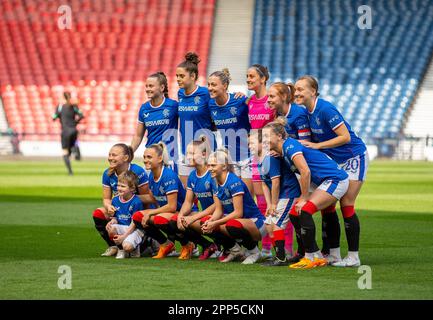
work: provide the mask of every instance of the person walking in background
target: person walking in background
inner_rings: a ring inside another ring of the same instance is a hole
[[[85,117],[79,109],[78,105],[73,103],[71,97],[71,92],[64,92],[64,97],[66,101],[64,104],[60,104],[57,106],[53,115],[53,121],[60,118],[61,128],[61,141],[63,152],[63,159],[67,168],[69,175],[73,175],[73,172],[71,166],[70,158],[72,150],[75,146],[78,134],[77,127],[78,123]]]

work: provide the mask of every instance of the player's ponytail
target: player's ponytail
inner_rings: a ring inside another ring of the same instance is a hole
[[[229,85],[231,80],[232,80],[230,74],[229,70],[228,68],[224,68],[220,71],[216,71],[211,74],[210,77],[214,76],[219,78],[223,85],[227,85],[227,89]]]
[[[123,143],[114,144],[112,148],[121,148],[123,154],[128,156],[127,162],[130,163],[131,163],[134,157],[134,153],[132,147],[127,145]],[[110,176],[115,172],[116,168],[112,168],[110,167],[108,171],[108,175]]]
[[[289,82],[286,85],[289,91],[288,98],[288,103],[290,103],[294,102],[295,98],[295,87],[293,83]]]
[[[158,80],[159,84],[164,86],[163,94],[167,99],[169,97],[168,82],[166,75],[161,71],[159,71],[151,75],[148,77],[155,78]]]
[[[188,52],[185,56],[185,60],[178,65],[179,68],[183,68],[191,75],[189,76],[195,75],[195,80],[197,80],[199,75],[198,66],[201,60],[200,60],[198,55],[194,52]]]

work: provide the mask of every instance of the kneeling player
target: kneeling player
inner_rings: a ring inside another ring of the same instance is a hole
[[[254,201],[245,183],[231,171],[231,164],[228,153],[223,150],[218,150],[211,154],[208,161],[208,166],[212,176],[216,180],[213,187],[215,207],[215,211],[211,218],[202,225],[203,232],[208,233],[218,231],[230,236],[234,239],[242,244],[247,250],[248,255],[242,264],[252,264],[257,262],[260,258],[261,254],[257,246],[262,237],[267,233],[264,224],[265,217],[262,215]],[[230,250],[230,254],[221,262],[229,262],[244,255],[241,247],[236,243]]]

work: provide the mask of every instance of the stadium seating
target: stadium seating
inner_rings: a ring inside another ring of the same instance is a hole
[[[200,65],[201,77],[206,76],[215,0],[71,0],[66,2],[72,8],[72,29],[60,29],[58,23],[63,21],[64,12],[58,11],[63,2],[40,0],[0,0],[0,92],[10,127],[27,139],[44,140],[58,140],[60,125],[50,119],[55,107],[61,100],[63,91],[70,90],[79,100],[79,104],[86,117],[81,127],[86,133],[80,136],[81,140],[106,140],[109,134],[131,136],[135,129],[138,107],[146,100],[144,83],[148,74],[161,70],[168,75],[171,95],[176,96],[175,69],[187,51],[196,51],[202,60]]]
[[[333,102],[342,112],[357,133],[369,143],[375,138],[396,137],[401,131],[404,120],[433,52],[433,2],[428,0],[378,0],[371,2],[372,18],[372,29],[362,29],[357,26],[362,13],[358,13],[358,8],[366,2],[359,0],[257,0],[256,3],[251,63],[260,63],[268,66],[271,72],[271,81],[293,81],[304,73],[316,76],[319,80],[321,96]]]

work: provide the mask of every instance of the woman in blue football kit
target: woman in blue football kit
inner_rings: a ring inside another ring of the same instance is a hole
[[[133,218],[139,228],[143,227],[147,234],[159,242],[160,246],[159,253],[152,258],[158,259],[164,258],[171,252],[175,250],[174,241],[177,240],[182,244],[182,252],[178,259],[190,259],[195,244],[190,243],[186,233],[180,236],[176,234],[177,228],[177,221],[172,219],[181,208],[182,204],[185,200],[185,189],[178,176],[168,165],[169,159],[165,144],[161,142],[160,143],[151,145],[144,151],[144,163],[147,170],[150,170],[149,181],[149,187],[151,194],[145,198],[145,203],[155,203],[158,207],[154,209],[149,209],[134,213]],[[161,230],[167,234],[168,240],[161,234]]]
[[[186,150],[186,156],[189,166],[194,169],[190,174],[187,181],[187,188],[185,200],[179,213],[177,222],[179,231],[199,234],[200,244],[197,240],[193,241],[203,247],[202,253],[199,257],[199,260],[206,260],[213,254],[218,251],[218,246],[214,243],[210,242],[201,236],[202,234],[201,226],[213,213],[215,209],[213,198],[212,186],[213,182],[210,172],[207,167],[207,160],[211,149],[205,136],[201,136],[200,140],[195,140],[189,143]],[[202,211],[194,211],[194,200],[197,199],[200,204]],[[218,242],[219,238],[214,240]]]
[[[249,146],[252,153],[257,155],[258,164],[258,168],[262,181],[262,186],[266,200],[267,205],[265,225],[269,234],[276,253],[275,259],[265,262],[264,265],[271,266],[284,266],[297,261],[290,259],[290,261],[286,258],[285,241],[285,236],[284,232],[289,221],[289,213],[300,194],[300,189],[298,181],[295,175],[287,166],[283,158],[270,156],[269,150],[263,148],[262,139],[262,129],[251,133]],[[303,251],[302,242],[298,240],[298,255],[304,255]],[[292,254],[291,250],[288,254]]]
[[[197,85],[197,81],[199,76],[198,65],[200,61],[199,57],[194,53],[190,52],[185,55],[185,60],[177,66],[176,73],[177,82],[179,86],[178,97],[179,132],[181,145],[178,166],[179,174],[180,178],[185,186],[189,175],[193,169],[188,164],[185,158],[186,154],[186,147],[189,142],[193,140],[198,140],[200,135],[205,135],[213,151],[214,149],[214,136],[212,132],[212,120],[208,104],[210,99],[208,88]]]
[[[296,91],[297,101],[306,106],[309,112],[310,125],[314,142],[303,142],[304,145],[310,148],[321,150],[338,163],[341,168],[347,172],[350,182],[348,191],[344,197],[340,200],[340,204],[345,224],[346,237],[348,242],[348,254],[342,261],[339,252],[330,255],[329,259],[333,261],[333,266],[358,266],[361,264],[358,253],[359,247],[360,224],[354,208],[356,199],[361,189],[363,182],[365,179],[368,166],[368,155],[366,147],[364,143],[352,130],[350,126],[344,119],[336,107],[329,102],[319,98],[319,88],[317,80],[311,76],[303,76],[297,80],[295,87]],[[327,228],[339,229],[338,219],[334,210],[323,216],[328,218],[326,222]]]
[[[136,230],[135,224],[132,221],[132,216],[136,211],[143,210],[144,208],[143,204],[136,194],[138,187],[138,177],[133,171],[126,171],[119,175],[118,180],[118,195],[112,199],[112,205],[115,209],[114,215],[106,226],[109,236],[119,247],[116,257],[116,259],[122,259],[128,257],[136,258],[140,257],[140,245],[144,235],[140,230]]]
[[[113,196],[117,196],[118,188],[118,177],[120,174],[129,170],[135,173],[139,179],[137,196],[142,197],[149,193],[148,184],[148,177],[144,169],[135,164],[131,164],[133,157],[133,152],[131,148],[123,143],[114,145],[110,150],[108,156],[109,168],[105,170],[102,177],[103,195],[103,207],[97,208],[93,213],[93,218],[96,229],[107,244],[108,246],[107,250],[101,256],[111,256],[116,255],[118,248],[109,236],[106,230],[106,226],[110,218],[115,214],[115,209],[112,203]]]
[[[349,181],[347,173],[339,168],[336,162],[320,151],[306,147],[296,140],[292,138],[288,138],[285,129],[286,119],[279,117],[276,121],[265,126],[263,133],[263,140],[266,146],[268,144],[270,149],[282,155],[288,166],[293,170],[297,170],[300,174],[300,178],[299,182],[301,191],[301,196],[295,205],[295,209],[291,213],[292,222],[295,228],[302,230],[302,239],[305,249],[305,257],[298,262],[289,266],[292,268],[308,269],[325,265],[329,262],[324,259],[317,245],[315,238],[315,226],[312,215],[319,210],[326,208],[335,203],[343,197],[348,189]],[[310,195],[309,191],[311,182],[317,187]],[[299,224],[295,217],[299,214]]]
[[[146,81],[146,93],[149,100],[140,107],[136,132],[130,145],[134,153],[142,142],[145,132],[147,135],[146,147],[161,141],[165,143],[169,150],[169,155],[171,160],[170,164],[174,170],[177,170],[176,161],[178,153],[177,137],[178,119],[178,103],[168,97],[168,85],[166,75],[162,72],[158,72],[149,76]]]
[[[208,166],[212,176],[215,179],[213,187],[215,210],[211,218],[204,223],[202,227],[204,233],[221,232],[240,242],[247,250],[248,255],[242,264],[252,264],[257,262],[261,256],[260,251],[257,246],[262,237],[266,234],[266,229],[264,223],[265,217],[262,215],[254,201],[245,183],[236,175],[232,171],[230,157],[228,152],[224,150],[218,150],[209,156],[208,162]],[[229,255],[221,262],[230,262],[237,258],[243,257],[243,249],[236,243],[230,250]]]
[[[250,163],[251,161],[248,146],[248,136],[251,129],[248,114],[248,106],[246,103],[247,97],[236,99],[234,94],[227,92],[230,81],[230,75],[228,69],[214,72],[210,75],[208,81],[208,87],[211,98],[209,105],[211,116],[221,136],[223,147],[229,151],[233,164],[234,173],[241,178],[248,187],[251,194],[253,194],[252,173]]]

